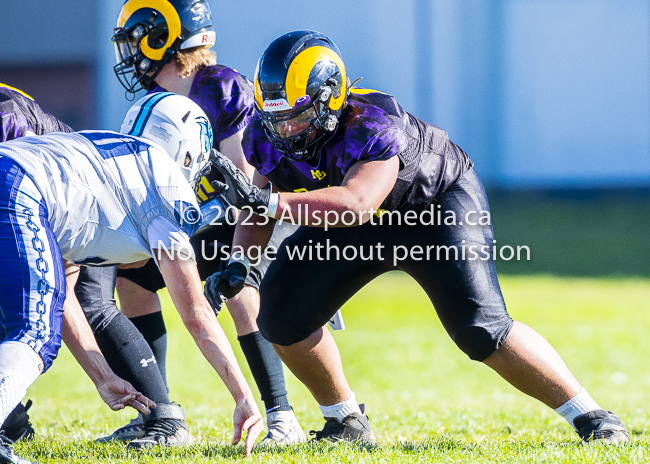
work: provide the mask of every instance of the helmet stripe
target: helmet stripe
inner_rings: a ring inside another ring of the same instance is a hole
[[[138,115],[135,120],[130,131],[129,131],[128,135],[133,135],[138,137],[142,136],[143,131],[155,105],[160,101],[165,98],[174,94],[170,92],[162,92],[157,94],[153,94],[151,98],[143,105],[140,108]]]
[[[152,49],[145,39],[140,42],[140,48],[144,56],[155,61],[160,61],[167,50],[182,33],[180,17],[173,5],[168,0],[160,0],[153,2],[150,0],[129,0],[123,5],[118,18],[117,27],[122,28],[129,18],[139,9],[148,8],[160,12],[167,24],[168,30],[168,36],[166,44],[162,48]]]

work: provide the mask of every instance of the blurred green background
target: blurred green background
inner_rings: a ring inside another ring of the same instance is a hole
[[[503,274],[547,274],[561,276],[629,276],[650,277],[650,191],[641,189],[624,191],[610,190],[525,191],[496,191],[488,192],[492,215],[492,223],[498,245],[527,246],[531,249],[531,261],[497,261],[497,270]],[[650,300],[645,308],[650,311]]]

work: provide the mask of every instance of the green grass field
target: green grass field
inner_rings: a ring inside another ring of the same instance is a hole
[[[424,293],[406,276],[394,272],[374,281],[343,308],[348,330],[336,334],[348,377],[360,401],[366,402],[379,446],[373,449],[346,447],[334,448],[306,445],[280,450],[256,449],[252,462],[646,462],[650,453],[650,407],[650,367],[646,357],[650,349],[648,338],[650,279],[591,279],[538,276],[503,277],[502,286],[512,316],[536,328],[555,346],[593,397],[605,407],[616,410],[628,425],[634,438],[631,445],[618,448],[580,446],[577,437],[553,411],[515,391],[485,366],[467,360],[446,335]],[[229,446],[233,401],[183,328],[169,300],[164,293],[170,344],[168,357],[171,397],[185,407],[196,444],[185,449],[152,451],[141,454],[128,453],[122,445],[93,445],[92,440],[123,424],[131,416],[130,412],[113,413],[100,401],[92,385],[65,349],[50,372],[38,380],[27,395],[35,401],[32,415],[39,437],[32,443],[16,445],[17,452],[41,462],[103,463],[226,462],[242,459],[242,448]],[[300,383],[287,372],[290,399],[306,431],[323,427],[316,404]],[[234,341],[233,324],[226,313],[219,318]]]
[[[554,345],[589,392],[603,407],[617,411],[632,433],[632,444],[621,448],[582,446],[566,422],[541,404],[517,392],[485,366],[468,360],[446,335],[423,291],[406,275],[395,273],[384,276],[369,285],[343,308],[348,330],[336,334],[348,378],[359,400],[365,402],[380,446],[372,449],[304,445],[280,450],[257,448],[250,462],[500,462],[650,462],[650,336],[650,240],[650,203],[637,198],[588,201],[523,194],[491,197],[493,225],[499,245],[529,245],[532,258],[530,262],[497,262],[502,287],[511,316],[534,327]],[[163,292],[169,336],[168,369],[172,399],[184,406],[196,444],[185,449],[152,451],[141,454],[128,453],[122,445],[94,445],[92,439],[107,434],[135,415],[130,412],[113,413],[101,402],[92,385],[64,347],[54,367],[27,392],[36,404],[30,412],[38,434],[36,441],[15,446],[18,453],[44,463],[140,463],[231,462],[243,458],[241,447],[230,447],[231,417],[234,403],[181,324],[167,295]],[[322,428],[323,421],[316,404],[303,386],[286,371],[290,398],[305,431]],[[226,311],[218,317],[235,344],[234,327]],[[238,345],[234,345],[244,371],[253,386]]]

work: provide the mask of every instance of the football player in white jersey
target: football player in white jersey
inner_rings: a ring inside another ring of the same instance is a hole
[[[72,289],[80,265],[102,265],[134,263],[155,257],[177,310],[204,355],[223,380],[236,402],[233,443],[239,442],[242,431],[246,431],[245,451],[248,455],[263,426],[262,417],[225,336],[204,296],[189,238],[200,222],[201,215],[190,183],[206,162],[212,146],[211,128],[203,111],[189,99],[169,92],[144,97],[131,108],[119,133],[107,131],[87,131],[76,133],[60,133],[14,140],[0,145],[0,246],[4,252],[0,257],[0,307],[3,337],[0,347],[0,423],[24,396],[28,387],[51,366],[60,346],[63,306],[79,305]],[[22,462],[6,445],[0,443],[0,462]],[[166,424],[173,428],[173,417]]]
[[[133,336],[133,331],[125,330],[126,323],[118,324],[121,330],[131,343],[126,346],[123,342],[116,354],[105,358],[106,347],[102,350],[100,342],[95,340],[90,333],[92,329],[83,314],[74,312],[74,307],[69,307],[64,311],[62,333],[64,341],[95,385],[101,397],[111,409],[118,410],[128,406],[133,407],[143,414],[151,416],[148,406],[154,403],[149,395],[156,397],[155,404],[163,399],[156,389],[150,388],[151,382],[138,382],[140,378],[155,377],[155,370],[146,370],[154,375],[128,376],[139,384],[137,389],[112,369],[117,367],[121,374],[130,374],[129,369],[122,368],[124,359],[133,358],[133,353],[147,359],[153,355],[146,342],[142,343]],[[41,135],[52,132],[73,132],[73,129],[42,109],[28,94],[0,82],[0,142],[4,142],[25,136]],[[97,306],[103,309],[107,298],[113,298],[116,269],[111,266],[106,267],[82,267],[75,291],[77,295],[80,284],[86,288],[98,289],[91,296],[78,298],[87,317],[98,312]],[[27,413],[31,405],[31,399],[25,406],[20,402],[0,427],[0,439],[14,441],[30,438],[35,434]],[[120,315],[116,310],[110,322],[102,326],[114,326]],[[170,401],[161,401],[167,405]]]

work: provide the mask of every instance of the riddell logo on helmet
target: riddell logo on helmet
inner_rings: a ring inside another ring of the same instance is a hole
[[[216,41],[216,36],[213,34],[203,34],[201,39],[201,43],[204,44],[214,44]]]
[[[293,108],[289,104],[286,99],[277,99],[275,100],[268,100],[264,101],[263,108],[266,111],[278,111]]]
[[[216,33],[213,31],[204,32],[195,34],[189,38],[181,45],[181,49],[186,49],[194,47],[209,45],[214,45],[216,41]]]

